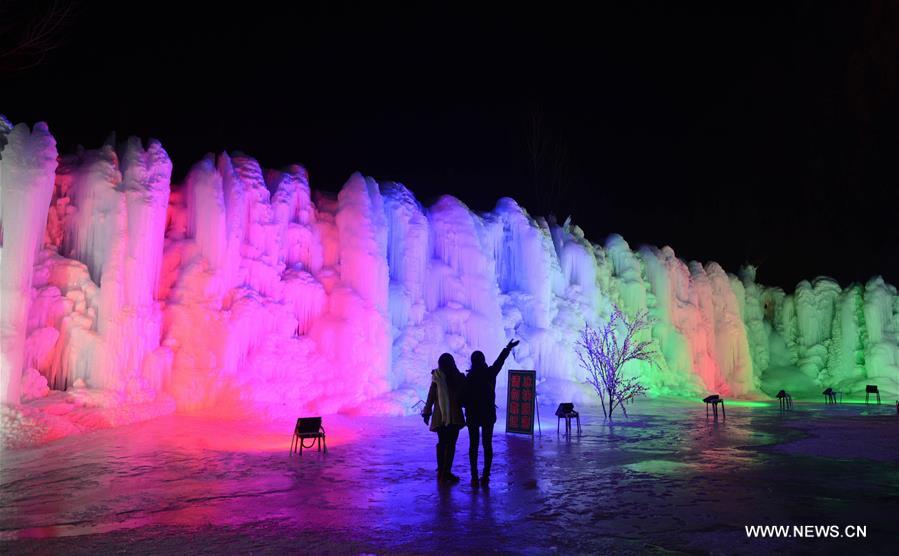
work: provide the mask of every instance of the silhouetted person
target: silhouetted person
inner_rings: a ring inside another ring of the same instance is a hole
[[[470,439],[470,449],[469,453],[472,486],[477,487],[479,483],[477,465],[479,436],[482,440],[484,452],[484,470],[479,482],[486,486],[489,482],[493,454],[492,443],[493,428],[497,418],[496,413],[495,396],[496,378],[510,352],[520,342],[512,340],[503,349],[492,366],[487,366],[484,354],[480,351],[473,352],[471,356],[471,368],[468,372],[465,395],[467,425]]]
[[[452,473],[452,466],[459,433],[465,422],[462,410],[461,398],[466,378],[458,369],[452,355],[445,353],[438,359],[438,368],[432,371],[432,380],[425,407],[422,413],[425,424],[430,424],[430,430],[438,434],[438,442],[436,448],[438,471],[437,477],[440,482],[458,482],[460,478]]]

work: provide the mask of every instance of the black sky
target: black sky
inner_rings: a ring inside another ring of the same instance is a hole
[[[899,98],[899,7],[886,2],[731,4],[600,2],[589,10],[552,3],[495,7],[454,3],[354,4],[327,2],[215,4],[81,1],[67,19],[60,46],[31,67],[0,69],[0,108],[12,121],[48,121],[63,150],[100,144],[108,133],[159,137],[175,161],[177,179],[207,151],[243,150],[271,168],[295,162],[308,166],[314,188],[336,190],[352,171],[407,184],[424,203],[442,193],[452,193],[477,210],[489,210],[500,196],[513,196],[533,214],[571,215],[594,242],[619,232],[633,245],[671,245],[683,259],[716,260],[733,273],[746,261],[760,265],[759,281],[791,289],[801,279],[830,274],[844,285],[879,274],[899,284],[896,217],[899,212]],[[536,115],[548,155],[535,174],[526,141]],[[12,12],[23,24],[44,4],[20,1]]]

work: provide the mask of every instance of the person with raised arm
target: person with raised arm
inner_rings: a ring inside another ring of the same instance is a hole
[[[471,356],[471,367],[468,371],[465,386],[465,399],[466,419],[469,433],[470,445],[469,456],[471,471],[471,485],[476,488],[480,485],[487,487],[489,483],[493,455],[492,440],[494,425],[497,421],[495,400],[496,379],[512,349],[520,343],[513,339],[505,347],[491,366],[487,366],[485,355],[480,351],[473,352]],[[478,478],[478,449],[479,439],[482,443],[484,451],[484,463],[483,474]]]

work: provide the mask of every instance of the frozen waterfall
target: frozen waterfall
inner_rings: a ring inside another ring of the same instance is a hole
[[[620,235],[595,244],[575,225],[531,216],[511,198],[500,199],[492,211],[480,215],[448,195],[424,207],[407,187],[353,174],[337,196],[311,190],[306,170],[298,165],[270,172],[242,153],[210,154],[193,166],[183,184],[171,185],[172,162],[159,142],[134,139],[59,158],[47,125],[2,127],[0,161],[0,273],[2,352],[2,401],[18,404],[46,396],[49,389],[101,390],[120,404],[143,403],[169,395],[182,410],[249,411],[272,415],[297,412],[404,413],[427,392],[430,370],[442,352],[452,353],[463,369],[472,350],[494,354],[511,338],[522,339],[507,367],[537,369],[543,399],[587,403],[593,400],[573,351],[582,327],[605,320],[615,304],[629,314],[648,309],[655,322],[649,333],[659,355],[656,366],[637,363],[627,371],[640,376],[652,395],[690,395],[711,392],[740,397],[766,396],[781,388],[812,396],[829,385],[851,395],[873,382],[890,395],[899,395],[899,299],[896,288],[879,278],[843,288],[828,277],[801,282],[792,294],[756,283],[753,267],[730,275],[715,263],[683,262],[670,247],[633,249]]]

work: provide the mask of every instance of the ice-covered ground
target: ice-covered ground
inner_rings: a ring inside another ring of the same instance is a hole
[[[591,411],[583,414],[584,434],[569,441],[557,437],[549,406],[543,408],[543,435],[534,439],[497,433],[494,478],[489,490],[473,490],[467,483],[439,488],[434,479],[434,437],[416,417],[325,417],[330,453],[307,452],[301,457],[288,457],[290,423],[230,421],[205,417],[173,416],[69,438],[32,448],[4,452],[0,474],[0,549],[9,554],[129,552],[183,553],[421,553],[425,552],[604,553],[895,553],[899,504],[899,417],[892,406],[800,404],[783,416],[772,403],[732,404],[724,421],[707,420],[701,403],[641,399],[632,409],[630,418],[607,423]],[[743,525],[867,525],[867,540],[799,539],[747,540]],[[467,433],[461,433],[455,472],[467,476]]]
[[[575,343],[584,326],[601,323],[617,305],[630,315],[646,309],[656,321],[646,337],[659,355],[655,366],[633,361],[624,371],[639,378],[651,396],[699,396],[711,392],[744,399],[765,398],[785,387],[796,397],[817,398],[826,386],[857,396],[869,384],[878,384],[885,400],[899,399],[899,297],[895,288],[879,278],[844,288],[826,277],[799,283],[792,293],[758,284],[753,267],[730,275],[717,264],[681,261],[670,247],[632,247],[618,235],[592,242],[574,223],[531,215],[510,198],[500,198],[492,211],[478,214],[450,195],[424,207],[407,187],[354,174],[336,195],[313,190],[306,169],[297,165],[268,171],[242,152],[211,154],[194,164],[183,183],[171,183],[173,164],[160,141],[132,138],[60,156],[47,124],[9,126],[0,119],[0,352],[0,402],[5,403],[0,443],[22,445],[96,427],[131,422],[177,408],[183,414],[214,410],[219,416],[262,415],[278,420],[302,411],[351,415],[402,415],[427,392],[430,370],[442,352],[453,353],[462,368],[474,349],[493,357],[510,338],[522,340],[506,367],[537,370],[541,393],[583,404],[595,402],[575,358]],[[597,218],[618,207],[596,207]],[[40,402],[51,391],[66,391]]]

